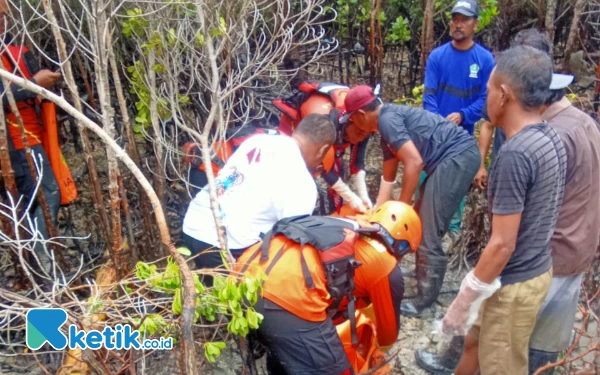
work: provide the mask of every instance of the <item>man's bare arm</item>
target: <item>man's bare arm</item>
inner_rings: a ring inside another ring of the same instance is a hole
[[[418,187],[420,176],[424,166],[421,155],[412,141],[408,141],[401,146],[396,152],[397,159],[404,164],[404,171],[402,180],[401,192],[399,200],[410,205],[415,192]]]
[[[485,164],[486,160],[492,141],[492,135],[494,130],[492,124],[488,121],[484,121],[481,127],[478,142],[478,144],[481,156],[481,163],[480,168],[474,179],[476,186],[480,188],[480,189],[484,189],[487,184],[488,174]]]
[[[390,182],[394,182],[396,179],[397,171],[399,163],[399,160],[395,157],[393,158],[388,160],[384,160],[383,163],[383,172],[382,170],[383,177],[386,181]]]
[[[502,272],[510,259],[516,247],[517,239],[522,213],[507,215],[500,215],[494,214],[492,217],[492,235],[481,256],[474,270],[474,275],[482,282],[489,284],[493,282]]]

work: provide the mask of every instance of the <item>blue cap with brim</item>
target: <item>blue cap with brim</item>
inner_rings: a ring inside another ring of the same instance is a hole
[[[451,14],[455,14],[458,13],[470,17],[478,18],[479,14],[479,10],[477,1],[473,0],[458,0],[454,6],[451,11]]]

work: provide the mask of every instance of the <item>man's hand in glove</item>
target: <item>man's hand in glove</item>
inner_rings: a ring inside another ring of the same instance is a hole
[[[352,175],[350,179],[356,190],[357,194],[360,198],[364,204],[369,209],[373,207],[373,205],[368,194],[368,191],[366,183],[366,172],[363,170],[359,170],[356,174]]]
[[[462,281],[459,293],[448,309],[442,321],[442,331],[446,334],[458,336],[463,336],[467,334],[469,330],[476,320],[482,303],[499,289],[501,285],[499,279],[494,280],[490,285],[482,282],[475,276],[473,271],[470,271]]]
[[[366,213],[369,208],[370,207],[366,207],[362,200],[354,193],[350,189],[340,178],[332,187],[333,190],[342,197],[345,202],[350,203],[350,206],[355,210],[361,213]]]
[[[393,188],[395,183],[395,181],[391,182],[386,181],[382,176],[375,208],[379,207],[385,203],[386,202],[392,199]]]

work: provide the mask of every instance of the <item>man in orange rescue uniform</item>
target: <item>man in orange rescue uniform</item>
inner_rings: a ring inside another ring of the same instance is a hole
[[[35,161],[40,163],[42,177],[40,188],[45,195],[53,221],[55,221],[61,202],[60,190],[47,155],[42,145],[44,128],[41,124],[36,111],[35,94],[20,88],[16,85],[9,85],[14,97],[21,116],[27,137],[28,144],[33,153]],[[30,80],[34,83],[47,89],[51,87],[60,78],[62,74],[45,69],[40,69],[34,56],[26,47],[12,44],[12,37],[6,31],[9,9],[6,0],[0,0],[0,37],[2,41],[0,48],[3,65],[6,70]],[[25,203],[34,198],[36,184],[30,172],[16,116],[11,111],[6,94],[3,98],[3,103],[6,125],[10,135],[8,140],[11,165],[14,171],[15,180],[19,194],[25,197]],[[41,206],[35,202],[32,206],[32,219],[37,222],[37,230],[42,237],[47,239],[48,235]],[[51,271],[51,261],[41,242],[37,242],[35,246],[35,252],[41,264],[39,266],[47,272]],[[0,81],[0,91],[6,90]]]
[[[397,201],[389,201],[379,208],[365,221],[361,219],[307,216],[285,219],[275,224],[272,231],[264,235],[263,242],[250,247],[238,260],[235,271],[256,276],[262,273],[266,275],[262,296],[254,307],[265,317],[256,333],[259,341],[268,348],[267,367],[270,374],[304,374],[327,375],[351,374],[352,370],[334,323],[349,317],[354,324],[354,309],[372,304],[375,319],[377,344],[382,347],[389,347],[396,341],[400,322],[400,306],[404,291],[404,284],[399,262],[404,254],[417,251],[421,238],[421,221],[411,206]]]

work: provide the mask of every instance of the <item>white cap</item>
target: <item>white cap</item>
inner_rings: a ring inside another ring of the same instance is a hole
[[[567,87],[573,82],[575,76],[571,75],[557,74],[556,73],[552,75],[552,80],[550,86],[550,90],[556,90],[563,89]]]

